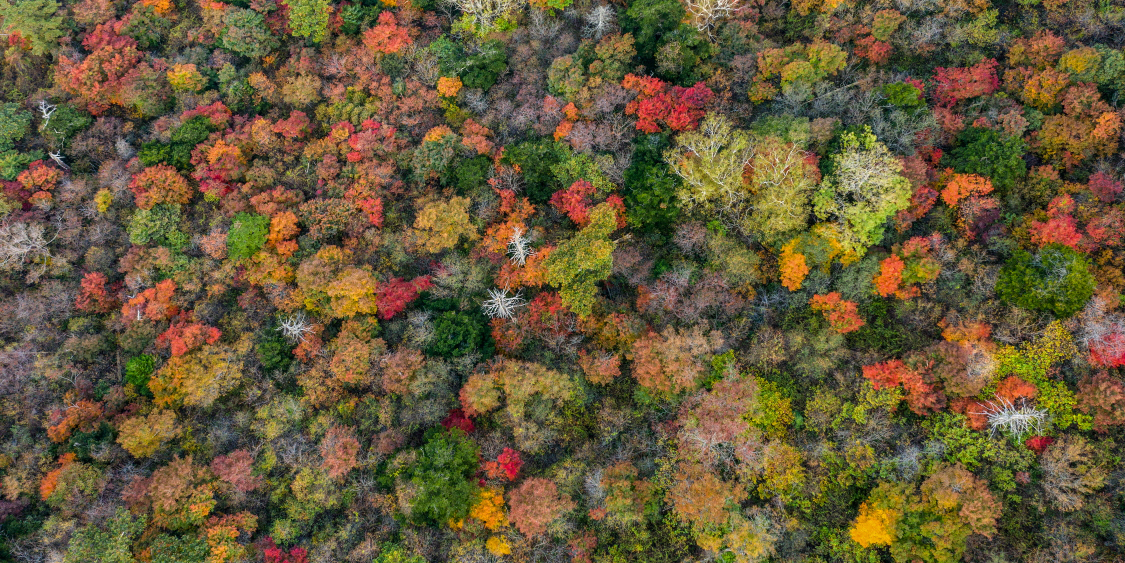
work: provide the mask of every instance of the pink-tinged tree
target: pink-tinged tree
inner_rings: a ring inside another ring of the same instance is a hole
[[[530,538],[544,534],[550,524],[575,507],[574,502],[559,493],[555,483],[545,478],[529,478],[509,493],[510,519],[519,531]]]
[[[236,491],[240,493],[246,493],[254,491],[264,484],[264,478],[254,475],[253,468],[254,457],[252,453],[244,449],[234,451],[229,454],[216,456],[210,463],[210,468],[221,481],[231,486]]]
[[[1088,187],[1102,203],[1109,203],[1113,202],[1125,187],[1122,183],[1107,173],[1102,171],[1098,171],[1090,175],[1088,182]]]
[[[710,391],[703,391],[689,398],[681,407],[677,423],[679,428],[676,436],[678,453],[685,458],[712,466],[724,458],[724,447],[732,447],[739,458],[749,458],[760,444],[756,438],[750,437],[751,428],[745,417],[758,406],[759,387],[757,378],[747,376],[732,380],[723,380],[716,382]]]
[[[323,460],[322,466],[330,477],[337,479],[345,477],[358,463],[357,456],[360,449],[360,444],[352,428],[341,426],[333,426],[327,432],[320,445],[320,453]]]
[[[708,360],[722,345],[722,337],[717,331],[706,335],[698,326],[691,330],[677,330],[669,326],[661,333],[650,332],[636,340],[628,357],[632,362],[632,374],[639,384],[652,392],[669,395],[695,389],[709,367]]]
[[[1106,371],[1102,371],[1092,376],[1088,376],[1078,383],[1078,391],[1079,410],[1093,416],[1094,428],[1100,432],[1106,432],[1111,427],[1125,424],[1125,385],[1119,377],[1112,376]]]

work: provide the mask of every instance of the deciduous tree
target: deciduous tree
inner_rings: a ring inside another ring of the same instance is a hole
[[[535,477],[525,479],[520,485],[509,493],[510,517],[514,525],[520,532],[529,537],[536,537],[546,532],[550,524],[575,507],[574,502],[559,493],[556,484],[548,479]]]
[[[722,346],[722,336],[716,332],[707,334],[699,327],[689,330],[678,330],[668,326],[662,333],[649,332],[635,342],[628,357],[633,362],[631,373],[640,385],[657,394],[675,394],[695,389],[707,371],[709,357]]]
[[[908,207],[912,191],[910,182],[903,177],[901,163],[867,128],[857,133],[845,132],[840,136],[840,152],[830,156],[833,172],[825,178],[813,200],[815,214],[823,220],[830,219],[839,222],[844,239],[840,241],[844,248],[858,256],[862,256],[868,246],[881,242],[885,223],[898,212]]]
[[[616,212],[610,203],[602,203],[590,211],[590,223],[573,237],[560,243],[544,262],[547,272],[547,282],[559,288],[559,293],[564,304],[581,317],[590,316],[596,297],[596,284],[609,276],[612,271],[612,254],[615,243],[608,236],[617,229]]]

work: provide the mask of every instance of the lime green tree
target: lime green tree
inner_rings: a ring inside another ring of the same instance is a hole
[[[307,38],[315,43],[319,43],[326,37],[328,24],[332,13],[332,3],[328,0],[290,0],[288,4],[289,8],[289,27],[293,36]]]
[[[861,258],[867,247],[881,242],[886,222],[898,212],[908,206],[912,191],[910,182],[902,176],[902,163],[884,144],[879,142],[868,126],[864,126],[861,130],[843,132],[839,139],[839,152],[831,156],[828,167],[830,171],[813,198],[814,210],[818,218],[838,222],[843,240],[839,241],[846,250]]]
[[[728,118],[720,114],[712,113],[706,116],[699,129],[682,133],[676,139],[676,146],[664,154],[671,168],[684,181],[678,194],[681,201],[690,206],[726,213],[741,214],[744,210],[749,192],[743,180],[743,172],[753,155],[753,147],[750,136],[747,132],[733,128]]]
[[[612,270],[612,254],[615,243],[608,238],[617,227],[616,212],[610,204],[604,202],[590,211],[590,223],[571,239],[563,242],[549,255],[544,264],[547,269],[547,282],[558,287],[563,303],[580,316],[585,318],[591,314],[597,291],[596,284],[609,276]]]
[[[270,220],[267,216],[248,213],[237,213],[227,238],[228,255],[234,259],[248,259],[258,252],[265,243],[269,229]]]

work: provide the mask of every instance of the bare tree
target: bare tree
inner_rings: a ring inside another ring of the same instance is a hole
[[[524,236],[524,231],[517,226],[513,231],[508,243],[508,251],[511,263],[516,264],[521,266],[525,265],[527,259],[536,253],[530,248],[530,240]]]
[[[279,319],[279,329],[285,337],[291,341],[297,342],[305,340],[305,335],[312,332],[311,325],[303,312],[298,312],[284,319]]]
[[[733,14],[739,5],[740,0],[687,0],[685,4],[689,18],[698,31],[711,35],[717,23]]]
[[[1083,437],[1064,435],[1043,454],[1040,464],[1044,475],[1043,486],[1048,498],[1062,511],[1069,512],[1082,508],[1085,503],[1085,496],[1101,488],[1104,484],[1108,474],[1106,468],[1095,459],[1096,452]]]
[[[604,4],[594,7],[584,16],[585,24],[583,28],[583,36],[598,40],[610,33],[615,29],[615,11],[609,6]]]
[[[495,26],[496,22],[500,19],[522,9],[524,2],[517,0],[442,0],[443,4],[458,8],[463,14],[464,20],[479,31],[488,30]]]
[[[507,289],[490,289],[488,292],[490,297],[482,305],[485,314],[492,318],[510,318],[515,315],[515,310],[526,303],[519,293],[509,296]]]
[[[991,431],[994,435],[999,429],[1018,438],[1026,434],[1032,433],[1037,435],[1043,432],[1043,424],[1047,418],[1047,410],[1038,409],[1026,403],[1018,406],[1003,398],[998,398],[994,401],[988,401],[983,411],[978,413],[987,416]]]
[[[57,106],[50,104],[44,100],[40,100],[37,108],[40,112],[43,120],[42,127],[46,128],[53,113],[57,110]]]
[[[17,221],[0,225],[0,266],[4,267],[15,268],[31,261],[45,262],[51,256],[48,246],[55,238],[47,239],[45,235],[45,227],[39,223],[28,223]]]

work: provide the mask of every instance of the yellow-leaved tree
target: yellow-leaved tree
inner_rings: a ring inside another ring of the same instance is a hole
[[[174,411],[161,409],[152,412],[147,415],[139,415],[125,420],[119,427],[118,443],[127,451],[135,457],[141,459],[149,457],[156,453],[165,443],[179,435],[180,430],[176,422],[176,417]]]
[[[447,201],[435,201],[424,205],[416,217],[413,226],[413,237],[419,248],[428,253],[436,253],[454,247],[463,239],[471,242],[479,238],[477,227],[472,223],[468,211],[471,201],[465,197],[454,197]]]
[[[206,345],[195,351],[179,356],[174,356],[152,376],[148,385],[154,396],[154,402],[159,406],[183,405],[206,408],[222,395],[237,386],[242,377],[243,359],[250,351],[252,344],[252,335],[246,334],[233,345]]]

